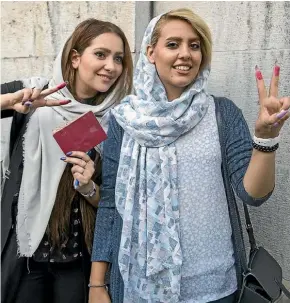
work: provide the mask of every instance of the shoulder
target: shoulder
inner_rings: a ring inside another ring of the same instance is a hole
[[[115,117],[112,112],[111,110],[110,112],[109,123],[108,136],[114,136],[117,141],[122,141],[123,136],[123,132],[124,132],[122,128],[118,122],[117,121]]]
[[[222,97],[212,96],[214,99],[216,109],[216,113],[220,115],[223,121],[228,125],[233,123],[237,120],[235,119],[240,119],[244,120],[243,113],[242,115],[242,110],[231,100],[225,97]]]
[[[225,97],[211,96],[214,98],[215,104],[219,106],[220,110],[226,112],[240,112],[241,110],[233,101]]]

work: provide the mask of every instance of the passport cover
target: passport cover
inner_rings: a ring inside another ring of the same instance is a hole
[[[106,139],[107,135],[94,115],[92,111],[87,112],[89,113],[84,114],[64,127],[53,132],[53,136],[60,147],[65,154],[71,151],[78,151],[87,152]]]

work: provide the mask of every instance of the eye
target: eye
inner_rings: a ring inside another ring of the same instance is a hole
[[[200,44],[198,43],[193,43],[189,46],[193,49],[199,49],[200,48]]]
[[[104,59],[105,57],[105,53],[98,51],[100,52],[96,52],[95,55],[100,59]]]
[[[172,41],[173,42],[168,42],[166,46],[169,48],[174,49],[172,48],[177,48],[178,46],[178,44],[177,43]]]
[[[123,62],[123,59],[125,59],[121,56],[117,56],[116,58],[115,56],[115,61],[120,64],[124,63]]]

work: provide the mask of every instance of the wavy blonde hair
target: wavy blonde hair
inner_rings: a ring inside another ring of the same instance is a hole
[[[171,20],[176,20],[176,19],[185,21],[191,25],[193,29],[198,35],[201,41],[201,46],[202,60],[201,64],[200,69],[202,69],[211,63],[212,55],[212,39],[210,30],[208,26],[202,18],[196,14],[192,10],[185,8],[180,9],[172,10],[161,16],[161,17],[156,24],[152,34],[151,41],[151,45],[154,47],[157,43],[161,33],[161,30],[165,23]]]

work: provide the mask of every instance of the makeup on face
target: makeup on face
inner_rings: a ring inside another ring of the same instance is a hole
[[[98,92],[105,92],[109,90],[111,86],[115,83],[122,73],[123,69],[123,61],[124,47],[122,39],[117,35],[113,33],[104,33],[92,40],[90,46],[86,48],[82,55],[80,56],[76,65],[76,92],[79,98],[84,99],[94,96]]]
[[[191,84],[197,76],[199,71],[202,59],[201,46],[200,38],[190,24],[182,20],[170,20],[163,25],[160,31],[160,36],[154,48],[148,53],[150,62],[154,64],[158,73],[158,75],[166,90],[169,100],[171,100],[179,97],[189,84]]]

